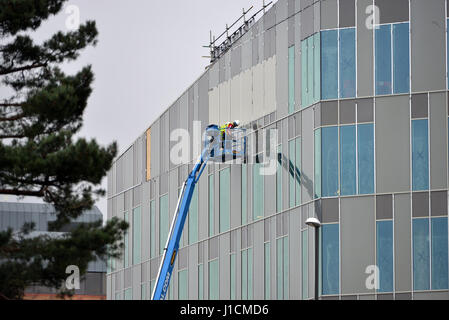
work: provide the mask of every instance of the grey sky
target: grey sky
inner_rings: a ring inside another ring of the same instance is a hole
[[[88,20],[95,20],[99,31],[99,42],[96,47],[85,50],[76,62],[64,66],[64,70],[69,73],[74,73],[87,64],[92,64],[95,75],[94,89],[86,111],[81,136],[95,138],[103,145],[115,140],[119,145],[119,152],[123,151],[168,107],[203,73],[209,61],[201,56],[209,54],[208,49],[201,47],[209,42],[209,29],[216,35],[224,31],[226,23],[232,23],[242,12],[242,8],[246,9],[254,4],[253,14],[262,7],[262,0],[191,0],[187,1],[137,0],[70,0],[67,5],[75,4],[79,8],[81,22]],[[69,15],[62,11],[59,15],[51,18],[41,26],[36,34],[35,40],[44,40],[59,30],[66,30],[65,22]],[[104,198],[97,204],[105,217],[106,211],[106,202]],[[1,201],[17,199],[2,197]],[[106,178],[102,184],[106,188]]]

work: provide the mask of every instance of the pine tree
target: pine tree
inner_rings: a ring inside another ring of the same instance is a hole
[[[79,26],[78,30],[56,33],[40,44],[35,43],[30,36],[47,18],[60,12],[66,0],[0,0],[0,84],[9,88],[10,95],[0,98],[0,194],[39,197],[56,208],[56,220],[49,225],[49,229],[57,231],[94,205],[96,199],[105,194],[100,184],[109,169],[117,152],[116,142],[104,147],[94,141],[75,137],[81,128],[94,77],[91,67],[87,66],[74,75],[67,75],[57,66],[77,59],[82,49],[97,44],[98,32],[94,21],[89,21]],[[78,265],[82,274],[86,271],[88,262],[98,257],[120,257],[123,236],[128,224],[113,218],[104,225],[100,223],[84,224],[59,238],[44,236],[32,238],[28,236],[34,225],[25,224],[20,233],[0,232],[0,297],[12,299],[22,299],[26,287],[35,284],[58,288],[67,276],[65,270],[68,265]]]

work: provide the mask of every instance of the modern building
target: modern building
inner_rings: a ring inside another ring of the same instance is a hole
[[[56,220],[55,210],[53,206],[48,204],[11,202],[0,202],[0,231],[5,231],[9,229],[16,231],[20,230],[25,223],[34,222],[35,228],[29,236],[47,235],[57,237],[74,227],[80,223],[89,223],[104,219],[98,207],[94,207],[90,210],[86,211],[71,223],[63,228],[61,232],[48,231],[48,223]],[[86,274],[80,278],[80,289],[75,289],[73,296],[69,299],[76,300],[102,300],[106,299],[106,262],[99,259],[89,263]],[[24,300],[49,300],[60,299],[57,290],[42,286],[33,286],[25,290]]]
[[[240,119],[247,129],[249,153],[246,164],[210,164],[200,180],[191,205],[169,289],[169,299],[310,299],[314,297],[315,280],[315,231],[305,224],[306,218],[315,217],[321,221],[319,244],[319,297],[325,299],[449,299],[448,282],[448,42],[449,7],[446,0],[279,0],[245,31],[229,40],[230,45],[216,49],[212,64],[115,162],[108,176],[108,217],[118,216],[132,224],[125,240],[124,258],[113,262],[107,277],[107,299],[149,299],[157,274],[171,219],[174,213],[180,188],[198,152],[198,135],[208,124]],[[171,133],[180,128],[190,132],[189,165],[175,162],[172,152],[178,141],[170,141]],[[265,176],[259,168],[266,166],[268,138],[267,129],[277,129],[277,172]]]

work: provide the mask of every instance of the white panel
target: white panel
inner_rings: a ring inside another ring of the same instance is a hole
[[[214,88],[213,90],[209,91],[209,123],[212,124],[218,124],[219,122],[219,88]]]
[[[246,124],[250,122],[253,116],[253,98],[252,75],[253,73],[252,68],[241,74],[241,116],[240,120],[242,124]]]
[[[241,108],[241,76],[240,74],[232,78],[230,85],[231,94],[230,117],[231,121],[238,119],[241,121],[241,113],[242,115]]]
[[[272,56],[274,57],[268,59],[264,64],[264,91],[265,95],[263,112],[262,116],[266,115],[276,110],[276,56]]]
[[[222,124],[228,121],[230,121],[230,81],[222,82],[219,86],[219,98],[220,102],[219,113],[219,124]]]
[[[253,109],[253,113],[251,119],[254,120],[259,118],[263,115],[264,99],[264,65],[266,62],[264,61],[263,63],[256,65],[253,69],[253,100],[254,104]]]

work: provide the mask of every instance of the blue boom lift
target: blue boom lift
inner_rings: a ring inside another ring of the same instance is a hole
[[[224,133],[215,125],[210,125],[206,130],[205,145],[203,150],[197,161],[195,166],[184,183],[180,194],[166,244],[164,250],[162,259],[152,294],[152,300],[164,300],[166,296],[179,247],[179,243],[182,232],[189,209],[194,189],[209,160],[214,161],[216,160],[224,162],[233,159],[245,157],[246,151],[246,144],[245,129],[227,129]]]

